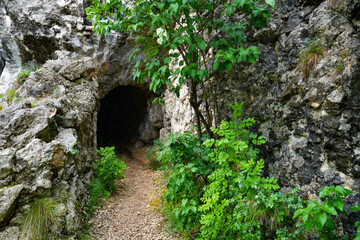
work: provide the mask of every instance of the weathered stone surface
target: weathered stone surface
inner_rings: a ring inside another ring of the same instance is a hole
[[[19,196],[19,195],[23,188],[23,185],[18,185],[0,188],[0,203],[1,201],[0,210],[0,226],[4,224],[7,220],[8,221],[12,214],[15,209],[15,207],[16,201]]]
[[[24,188],[19,194],[16,208],[12,208],[6,214],[6,221],[15,216],[21,216],[24,211],[23,207],[35,198],[46,195],[69,196],[69,200],[62,212],[61,224],[56,226],[56,231],[59,235],[54,237],[60,239],[62,234],[73,235],[81,225],[81,215],[85,208],[89,195],[90,182],[92,175],[92,162],[96,157],[95,150],[97,146],[96,138],[97,114],[100,107],[100,100],[114,88],[120,85],[134,85],[132,69],[133,63],[129,64],[128,60],[134,48],[134,42],[128,39],[128,36],[120,34],[111,34],[106,37],[100,37],[94,34],[92,24],[86,20],[84,9],[91,3],[87,0],[52,1],[36,0],[32,1],[20,0],[0,0],[0,95],[15,89],[14,100],[7,97],[0,98],[0,188],[11,185],[20,185]],[[147,102],[145,107],[147,115],[136,131],[133,141],[146,144],[158,137],[158,132],[163,125],[161,108],[152,105],[153,95],[145,91]],[[17,75],[24,66],[37,66],[23,85],[16,82]],[[17,238],[15,228],[2,228],[0,236],[6,236],[6,239]],[[142,89],[148,88],[143,84]],[[142,134],[140,138],[139,130]]]
[[[18,240],[20,235],[20,231],[19,227],[13,226],[14,227],[10,227],[5,230],[6,231],[0,232],[0,239],[13,240]]]

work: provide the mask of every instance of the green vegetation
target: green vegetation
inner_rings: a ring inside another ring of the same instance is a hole
[[[52,226],[53,226],[55,222],[59,221],[58,212],[57,208],[61,201],[61,200],[55,198],[45,197],[35,199],[31,204],[30,202],[30,208],[26,212],[23,219],[21,228],[22,230],[21,235],[21,239],[40,240],[44,239],[48,239],[48,235]]]
[[[320,42],[315,39],[311,40],[307,42],[307,47],[300,52],[300,56],[299,63],[297,67],[297,69],[301,71],[303,75],[304,78],[307,79],[313,69],[324,54],[325,53],[325,49],[323,47]]]
[[[39,66],[35,64],[31,64],[28,66],[24,66],[22,67],[22,71],[18,74],[17,79],[20,84],[23,84],[28,78],[31,74],[31,73],[36,71],[39,67]]]
[[[357,233],[354,239],[355,240],[360,240],[360,221],[358,221],[355,223],[355,227],[357,227]],[[352,210],[359,211],[360,213],[360,204],[357,205],[352,207],[349,209]]]
[[[115,147],[108,147],[104,148],[100,148],[97,152],[103,158],[96,160],[94,167],[95,173],[95,177],[92,181],[92,188],[90,192],[90,199],[88,205],[88,211],[90,215],[95,211],[94,207],[100,204],[102,198],[108,198],[112,194],[115,189],[115,180],[119,178],[125,178],[123,170],[128,168],[123,161],[119,160],[116,155],[114,151]]]
[[[78,142],[74,142],[76,143],[72,144],[72,148],[71,153],[73,156],[78,156],[76,155],[80,152],[76,149],[76,144],[77,146]]]
[[[346,214],[346,212],[343,201],[341,197],[345,197],[352,193],[352,192],[340,186],[323,187],[319,193],[319,199],[314,200],[308,201],[305,208],[300,209],[295,212],[294,218],[298,217],[303,221],[306,231],[313,231],[317,234],[318,238],[323,240],[330,239],[335,239],[336,237],[335,225],[332,216],[338,216],[338,212]],[[326,198],[326,200],[322,201],[320,199],[323,199]]]
[[[174,135],[168,135],[165,143],[156,142],[155,154],[163,166],[166,178],[160,209],[166,217],[170,230],[180,233],[186,238],[195,239],[304,239],[316,235],[321,239],[339,239],[337,234],[339,230],[334,223],[333,217],[346,213],[343,199],[352,192],[340,186],[325,187],[320,190],[319,198],[301,201],[297,193],[297,189],[286,195],[279,192],[279,186],[276,179],[262,177],[261,173],[265,163],[257,157],[258,151],[256,147],[264,143],[263,137],[246,130],[254,124],[254,119],[239,119],[242,113],[240,104],[231,105],[234,112],[231,121],[222,121],[219,129],[211,128],[217,139],[205,135],[200,138],[191,132],[178,133]],[[357,210],[358,206],[351,210]]]
[[[182,233],[185,237],[199,237],[199,239],[260,239],[265,236],[275,237],[279,234],[287,233],[285,222],[292,222],[292,215],[300,203],[295,193],[286,196],[276,192],[279,187],[276,183],[276,179],[270,178],[263,178],[260,174],[264,165],[263,161],[257,159],[258,150],[254,147],[264,143],[263,137],[250,132],[246,128],[252,126],[254,119],[248,119],[240,120],[242,104],[231,105],[234,111],[232,121],[222,121],[219,129],[212,128],[212,130],[219,138],[215,139],[205,135],[200,139],[191,132],[178,133],[174,135],[168,135],[165,144],[157,143],[157,159],[163,163],[166,174],[166,189],[163,193],[162,199],[163,201],[162,210],[165,214],[172,230]],[[295,236],[298,232],[294,231],[288,234]]]
[[[5,97],[7,97],[7,102],[10,103],[14,100],[15,96],[16,89],[12,89],[10,90],[5,93]]]
[[[134,67],[134,79],[140,82],[148,79],[150,91],[158,92],[161,97],[156,98],[154,102],[163,102],[164,89],[169,89],[179,96],[181,87],[185,83],[189,85],[190,103],[195,113],[198,135],[202,135],[201,124],[209,136],[214,136],[210,128],[219,126],[220,119],[218,105],[218,98],[219,80],[224,71],[230,71],[235,63],[246,62],[255,63],[259,55],[258,47],[246,45],[246,37],[244,32],[254,28],[261,28],[265,26],[270,16],[270,10],[264,7],[274,8],[275,0],[232,0],[141,0],[132,2],[134,6],[128,7],[119,0],[102,1],[98,0],[93,0],[93,5],[85,10],[89,19],[95,19],[94,26],[98,34],[107,34],[112,30],[125,32],[134,37],[137,44],[137,48],[129,59],[138,59]],[[245,18],[238,18],[243,14]],[[201,93],[196,89],[201,88]],[[258,1],[264,3],[258,5]],[[204,108],[200,107],[201,103]]]
[[[336,60],[335,67],[335,73],[337,74],[341,74],[343,72],[344,68],[344,61],[342,60],[338,60],[337,62]]]
[[[22,84],[23,83],[25,82],[30,75],[32,71],[30,69],[26,68],[25,68],[18,74],[17,78],[18,82]]]

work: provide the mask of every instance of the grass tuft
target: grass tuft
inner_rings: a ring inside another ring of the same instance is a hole
[[[59,219],[57,207],[60,202],[60,200],[54,198],[44,197],[35,199],[31,204],[30,202],[30,209],[25,213],[21,228],[22,230],[21,235],[21,239],[38,240],[47,239],[49,233],[49,229],[53,226],[56,221],[59,221]]]
[[[325,52],[325,51],[322,45],[316,40],[314,39],[308,42],[307,43],[307,47],[300,52],[300,56],[299,63],[296,69],[302,72],[304,78],[307,79],[315,66],[316,66],[319,61],[323,56]]]

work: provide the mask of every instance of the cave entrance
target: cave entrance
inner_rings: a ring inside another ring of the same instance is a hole
[[[139,130],[139,126],[144,120],[147,113],[147,102],[146,93],[139,88],[132,86],[118,86],[107,94],[101,101],[100,110],[98,114],[97,129],[97,143],[98,147],[115,146],[118,148],[131,148],[136,141],[138,140],[140,135]]]

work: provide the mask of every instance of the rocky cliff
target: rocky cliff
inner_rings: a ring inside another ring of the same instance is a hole
[[[111,99],[106,101],[114,108],[118,107],[120,113],[116,116],[103,116],[99,114],[99,118],[115,118],[114,127],[107,125],[107,133],[112,130],[128,130],[132,135],[123,140],[140,146],[158,137],[159,129],[163,127],[162,113],[159,107],[152,105],[153,95],[148,92],[146,86],[139,86],[132,81],[131,66],[128,61],[134,45],[121,34],[114,34],[105,38],[96,36],[92,31],[93,27],[86,19],[84,9],[90,1],[74,0],[67,1],[21,0],[12,1],[0,0],[0,156],[0,239],[18,239],[20,235],[19,226],[23,215],[29,208],[29,204],[38,198],[45,197],[67,199],[58,203],[61,224],[51,230],[54,238],[59,239],[61,235],[74,235],[81,226],[89,194],[90,182],[92,175],[92,164],[96,157],[95,150],[98,146],[97,141],[110,141],[114,144],[121,144],[113,139],[105,139],[98,136],[98,114],[105,98],[116,87],[121,86],[125,88],[125,93],[135,93],[142,96],[142,101],[129,97],[124,99],[124,103],[118,103]],[[120,119],[126,119],[125,123],[136,123],[122,128],[115,128],[125,122],[115,122]],[[130,114],[127,104],[135,106],[133,110],[142,114]],[[29,71],[22,80],[18,80],[18,74]]]
[[[145,86],[139,86],[132,82],[131,64],[127,61],[133,49],[133,43],[126,36],[115,33],[106,37],[98,37],[93,33],[91,23],[87,21],[83,9],[89,5],[89,1],[83,0],[32,1],[20,0],[0,0],[0,94],[4,95],[0,101],[0,239],[19,239],[19,220],[34,199],[44,196],[66,196],[67,201],[58,205],[62,210],[62,225],[55,231],[64,235],[73,235],[81,225],[81,216],[86,204],[91,176],[91,164],[94,159],[98,138],[98,114],[104,103],[109,104],[112,100],[105,100],[116,87],[133,85],[145,97],[144,101],[135,104],[143,113],[139,122],[133,127],[129,141],[133,144],[142,145],[157,137],[160,128],[165,127],[168,133],[190,128],[193,115],[187,97],[186,88],[182,90],[180,100],[168,93],[162,111],[151,103],[154,96],[147,91]],[[225,74],[221,80],[221,97],[220,106],[224,119],[229,115],[227,103],[245,101],[246,114],[257,119],[256,131],[266,136],[267,144],[260,150],[266,164],[265,174],[277,177],[284,188],[301,185],[304,194],[312,194],[323,185],[343,185],[358,193],[360,188],[360,0],[336,1],[277,0],[273,17],[265,29],[248,33],[248,40],[259,47],[261,54],[259,61],[253,65],[241,64],[231,72]],[[316,41],[322,53],[306,75],[299,66],[299,58],[310,40]],[[22,84],[16,78],[26,67],[34,71]],[[354,204],[360,198],[357,194],[348,199]],[[118,119],[132,115],[125,111]],[[130,118],[126,123],[135,122]]]

